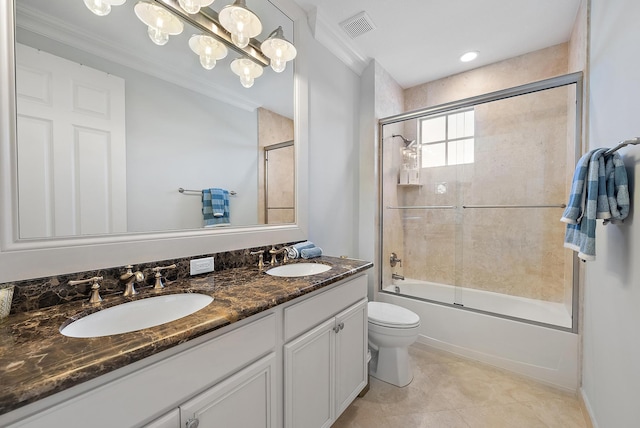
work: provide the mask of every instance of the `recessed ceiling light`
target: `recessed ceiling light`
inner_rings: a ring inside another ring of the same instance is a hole
[[[479,53],[478,51],[471,51],[464,54],[460,57],[460,61],[464,62],[468,62],[473,60],[476,59]]]

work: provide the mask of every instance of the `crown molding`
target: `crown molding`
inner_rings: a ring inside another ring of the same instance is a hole
[[[371,60],[359,51],[345,34],[333,25],[319,12],[318,8],[314,8],[308,15],[308,22],[313,34],[314,38],[357,74],[361,75]]]
[[[155,60],[143,52],[112,44],[109,40],[86,32],[78,27],[49,16],[45,16],[36,9],[18,3],[16,13],[18,27],[36,34],[47,37],[58,42],[154,77],[158,78],[244,110],[253,111],[261,105],[248,98],[244,97],[222,85],[218,85],[211,80],[195,75],[185,78],[184,70],[180,70],[168,63]]]

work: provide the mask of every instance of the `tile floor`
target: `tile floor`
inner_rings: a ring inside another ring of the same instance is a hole
[[[578,400],[574,395],[487,365],[433,349],[420,344],[414,344],[410,349],[415,379],[405,388],[399,388],[370,377],[370,391],[362,398],[357,398],[335,423],[332,428],[481,428],[527,428],[532,427],[587,428]]]

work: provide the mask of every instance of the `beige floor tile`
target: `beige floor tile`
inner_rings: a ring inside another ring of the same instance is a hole
[[[564,428],[585,428],[586,424],[577,399],[574,395],[566,392],[482,363],[466,359],[416,343],[409,349],[415,378],[407,387],[399,388],[371,377],[370,391],[362,398],[357,398],[336,422],[333,427],[368,428],[482,428],[524,428],[533,427]]]
[[[524,404],[517,403],[513,404],[499,406],[479,407],[463,409],[458,410],[464,421],[468,424],[470,428],[546,428],[547,426],[542,420],[538,418],[535,412]]]
[[[547,400],[525,403],[525,405],[532,409],[535,413],[537,417],[547,424],[551,428],[587,428],[586,421],[579,404],[565,399],[547,399]]]
[[[393,416],[387,418],[390,423],[395,427],[430,428],[469,428],[469,426],[457,411],[441,411],[439,412],[420,413],[412,414]]]

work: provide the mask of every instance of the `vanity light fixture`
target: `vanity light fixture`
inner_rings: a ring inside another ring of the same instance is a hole
[[[235,0],[234,3],[226,6],[220,11],[219,16],[220,23],[231,35],[233,43],[240,48],[246,47],[249,43],[250,38],[254,37],[260,34],[262,30],[262,24],[259,18],[250,10],[246,7],[246,0]]]
[[[255,78],[260,77],[263,73],[263,68],[254,62],[246,58],[238,58],[233,61],[230,66],[233,72],[240,77],[240,81],[243,87],[250,88],[254,83]]]
[[[189,41],[189,45],[192,51],[199,56],[202,67],[208,70],[214,69],[217,60],[225,58],[228,52],[226,47],[221,43],[209,36],[205,35],[193,35]]]
[[[104,16],[108,15],[111,11],[111,6],[116,6],[124,4],[126,0],[84,0],[85,5],[90,11],[99,16]]]
[[[139,1],[134,8],[135,13],[140,20],[148,26],[148,34],[151,40],[156,44],[161,46],[167,43],[170,35],[176,35],[182,33],[184,26],[182,22],[174,15],[165,9],[149,2],[145,1]]]
[[[479,53],[478,51],[470,51],[465,53],[460,57],[460,61],[465,62],[469,62],[474,60],[478,57]]]
[[[279,73],[285,70],[286,62],[290,61],[296,57],[297,53],[296,49],[292,43],[285,39],[282,27],[280,26],[269,35],[269,36],[261,45],[261,50],[266,56],[270,58],[270,64],[273,70]]]
[[[206,7],[213,3],[214,0],[178,0],[180,7],[190,14],[195,14],[199,12],[202,7]]]
[[[135,15],[148,26],[148,35],[155,44],[162,45],[167,43],[170,35],[177,35],[183,32],[185,21],[203,34],[191,36],[188,47],[200,57],[200,64],[209,71],[216,65],[216,61],[226,57],[230,48],[241,56],[231,63],[231,70],[240,77],[241,84],[248,89],[254,84],[254,80],[263,74],[263,69],[269,65],[276,72],[280,73],[285,70],[287,62],[293,60],[297,54],[295,46],[285,38],[282,26],[278,26],[262,43],[255,39],[262,31],[262,22],[246,5],[246,0],[235,0],[230,4],[222,8],[219,14],[207,7],[215,0],[139,0],[134,7]],[[122,5],[127,0],[83,0],[91,11],[102,16],[108,14],[112,5]]]

